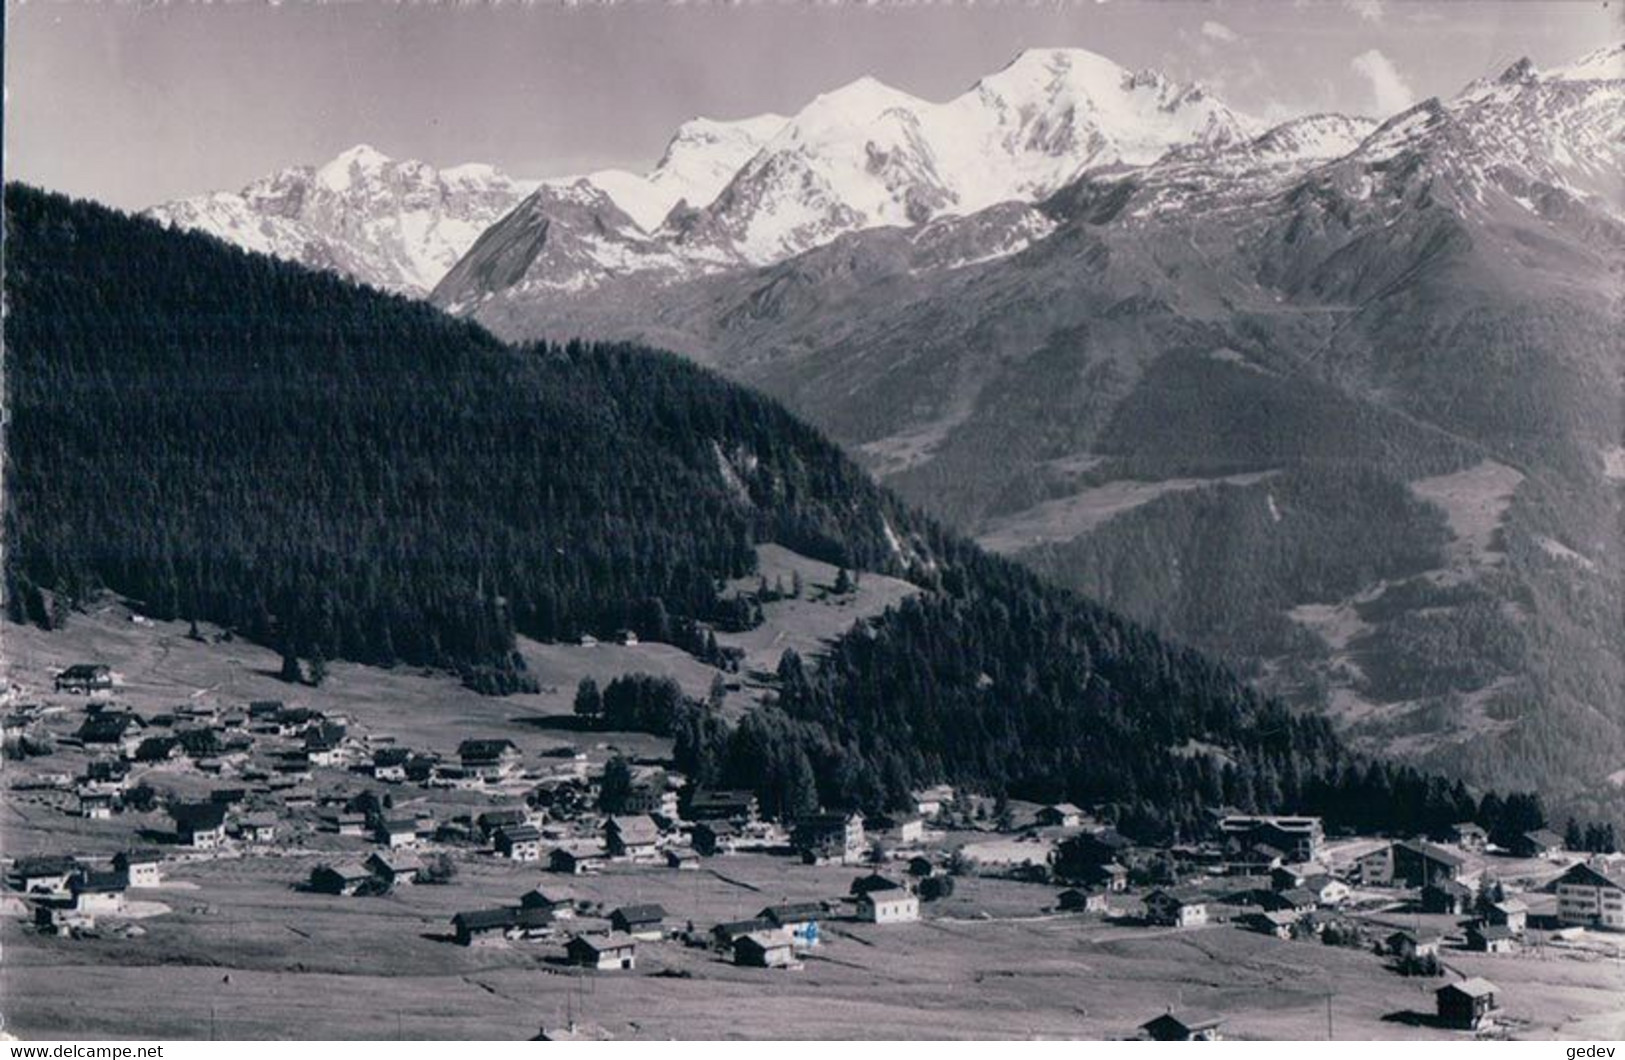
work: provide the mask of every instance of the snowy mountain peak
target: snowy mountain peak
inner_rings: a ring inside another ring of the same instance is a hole
[[[356,183],[374,179],[393,163],[393,159],[367,144],[359,144],[342,152],[316,171],[316,179],[323,187],[336,192],[347,192]]]
[[[441,170],[418,160],[395,160],[370,145],[360,143],[319,166],[293,166],[257,179],[237,193],[217,192],[161,204],[147,214],[170,225],[205,231],[249,249],[347,275],[381,288],[414,295],[425,295],[489,225],[496,221],[535,185],[511,179],[490,165],[467,164]]]

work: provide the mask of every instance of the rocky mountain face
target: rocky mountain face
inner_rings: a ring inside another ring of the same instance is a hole
[[[394,160],[363,144],[344,152],[322,166],[295,166],[256,180],[238,193],[217,192],[161,204],[146,214],[171,225],[207,232],[239,246],[324,270],[333,271],[386,290],[420,297],[426,294],[487,228],[509,211],[535,184],[514,180],[489,165],[471,164],[440,170],[420,161]]]
[[[1482,781],[1538,784],[1576,809],[1616,813],[1625,803],[1625,680],[1621,302],[1625,269],[1625,70],[1616,47],[1550,72],[1522,62],[1448,100],[1429,100],[1377,126],[1334,115],[1299,119],[1254,135],[1210,98],[1139,75],[1116,77],[1114,103],[1083,104],[1073,87],[1101,91],[1098,64],[1026,58],[972,91],[973,99],[1016,98],[976,143],[1006,187],[1019,171],[1028,194],[979,197],[931,133],[947,104],[922,110],[872,82],[825,97],[791,120],[707,207],[667,217],[657,266],[615,267],[610,251],[648,246],[606,209],[591,222],[593,273],[553,272],[545,251],[502,251],[527,264],[482,283],[472,263],[523,242],[509,222],[496,226],[435,295],[509,337],[564,333],[639,339],[677,349],[778,396],[841,441],[888,484],[996,548],[1184,640],[1243,663],[1264,686],[1331,715],[1354,739]],[[1109,118],[1133,103],[1169,120],[1162,144],[1128,142]],[[863,110],[861,140],[839,137],[828,112]],[[782,189],[814,189],[787,207]]]

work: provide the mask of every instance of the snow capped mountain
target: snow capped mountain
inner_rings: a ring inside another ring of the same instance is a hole
[[[1220,146],[1246,139],[1254,126],[1198,86],[1178,84],[1155,72],[1132,73],[1105,58],[1080,49],[1026,50],[1002,70],[945,103],[930,103],[867,77],[812,100],[746,165],[699,218],[688,221],[678,233],[687,242],[719,242],[746,261],[762,265],[821,244],[843,232],[885,225],[915,225],[940,214],[967,214],[1007,200],[1033,201],[1053,192],[1085,170],[1111,165],[1146,165],[1178,145]]]
[[[622,170],[601,170],[581,178],[566,178],[545,183],[565,186],[583,178],[606,193],[642,228],[652,232],[660,226],[673,208],[683,205],[696,208],[711,202],[733,176],[747,162],[784,126],[786,119],[781,115],[767,114],[736,121],[719,121],[697,118],[680,125],[653,171],[642,176]]]
[[[1216,150],[1245,143],[1260,130],[1198,85],[1182,85],[1154,72],[1131,72],[1094,53],[1077,49],[1026,50],[1003,69],[947,102],[931,103],[867,76],[817,97],[788,119],[771,114],[741,122],[692,122],[682,127],[662,161],[647,178],[614,171],[581,179],[609,196],[646,234],[646,246],[635,250],[617,233],[613,250],[599,244],[588,256],[590,272],[565,276],[549,271],[555,255],[536,251],[524,276],[512,282],[515,293],[577,293],[645,271],[645,281],[662,285],[710,272],[775,263],[849,233],[882,226],[915,227],[938,217],[966,216],[1005,201],[1037,202],[1089,170],[1149,165],[1176,147]],[[435,301],[467,309],[502,288],[469,286],[474,270],[457,270],[435,291]],[[492,233],[493,240],[534,238],[541,228],[517,220]],[[556,242],[566,236],[555,224],[543,236]],[[579,245],[602,240],[583,233]],[[532,210],[546,207],[541,193]]]
[[[441,170],[420,161],[394,160],[368,145],[357,145],[320,166],[295,166],[258,179],[237,193],[219,192],[163,203],[146,214],[167,224],[204,231],[248,249],[344,274],[377,287],[416,296],[425,295],[491,224],[507,212],[535,184],[513,180],[492,166],[471,163]]]

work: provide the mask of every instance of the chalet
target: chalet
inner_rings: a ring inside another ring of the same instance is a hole
[[[1448,839],[1464,851],[1482,854],[1488,843],[1488,835],[1485,829],[1473,822],[1461,822],[1451,826],[1448,832]]]
[[[257,813],[244,816],[238,822],[238,834],[244,841],[257,844],[270,843],[275,841],[278,824],[276,816],[269,813]]]
[[[1452,880],[1442,880],[1423,887],[1420,893],[1420,904],[1423,912],[1438,913],[1460,916],[1468,912],[1474,901],[1475,895],[1473,890],[1462,883]]]
[[[792,945],[801,948],[817,947],[821,940],[820,920],[825,916],[824,904],[817,902],[783,903],[765,908],[757,915],[759,919],[786,933]]]
[[[1129,879],[1129,872],[1127,868],[1115,862],[1085,866],[1074,878],[1087,885],[1100,888],[1112,893],[1120,893],[1126,891]]]
[[[700,790],[689,797],[689,820],[694,821],[730,821],[741,824],[760,818],[760,807],[756,801],[756,793],[736,790]]]
[[[607,936],[575,936],[566,946],[567,959],[574,965],[602,970],[631,970],[635,968],[636,940],[624,935],[611,934]]]
[[[703,821],[695,826],[692,832],[693,848],[705,856],[714,856],[735,853],[739,839],[739,830],[729,821]]]
[[[660,832],[653,820],[646,816],[612,816],[605,824],[603,829],[606,848],[611,856],[636,861],[649,861],[657,858],[659,852]]]
[[[911,922],[920,920],[919,898],[905,889],[872,891],[863,894],[858,898],[857,911],[859,919],[878,924]]]
[[[955,798],[955,789],[948,785],[938,785],[913,794],[915,812],[929,818],[939,816],[947,806],[952,804]]]
[[[1409,930],[1401,930],[1392,933],[1384,940],[1387,951],[1403,960],[1417,960],[1429,957],[1438,958],[1442,941],[1439,936],[1430,934],[1418,934]]]
[[[309,788],[295,787],[286,790],[282,796],[282,804],[289,809],[306,809],[314,806],[316,801],[316,793]]]
[[[411,757],[411,752],[404,748],[388,747],[374,751],[371,768],[374,779],[387,783],[401,783],[407,781],[407,767]]]
[[[1524,902],[1518,899],[1510,898],[1492,904],[1487,911],[1486,919],[1490,925],[1504,927],[1516,935],[1523,935],[1527,929],[1528,907]]]
[[[1413,887],[1421,887],[1447,880],[1453,881],[1457,880],[1465,863],[1465,858],[1434,844],[1419,840],[1413,840],[1394,844],[1394,877]]]
[[[1518,935],[1506,927],[1476,921],[1469,925],[1466,932],[1467,946],[1471,951],[1495,954],[1516,952],[1519,947]]]
[[[1522,834],[1514,839],[1510,845],[1511,852],[1520,857],[1550,859],[1562,853],[1566,847],[1562,837],[1548,830],[1541,829]]]
[[[124,874],[127,888],[145,888],[161,886],[161,867],[163,860],[162,852],[155,850],[133,850],[117,853],[113,859],[113,869]]]
[[[680,819],[677,793],[669,789],[663,776],[658,778],[634,784],[625,797],[622,812],[627,815],[648,815],[657,816],[667,821],[674,821]]]
[[[299,707],[283,707],[271,718],[268,726],[275,735],[290,737],[302,736],[310,727],[322,721],[322,714],[309,708]]]
[[[1291,888],[1284,891],[1269,891],[1260,893],[1258,904],[1265,912],[1283,912],[1299,917],[1314,911],[1319,905],[1314,893],[1304,888]]]
[[[821,813],[802,818],[796,823],[792,838],[793,845],[807,863],[830,862],[849,864],[862,860],[866,846],[863,820],[860,814]]]
[[[81,787],[77,793],[77,815],[87,819],[108,819],[112,817],[116,807],[116,797],[113,792]]]
[[[90,694],[112,690],[114,683],[113,675],[109,666],[102,664],[76,664],[60,672],[55,676],[54,685],[56,691],[74,694]]]
[[[616,641],[625,646],[636,646],[640,643],[638,634],[634,630],[628,629],[617,630],[615,637]]]
[[[53,856],[19,857],[14,864],[8,878],[14,889],[29,894],[45,893],[50,894],[66,893],[71,879],[79,872],[80,866],[73,858]]]
[[[1057,909],[1068,912],[1105,913],[1109,911],[1108,896],[1104,891],[1087,891],[1075,889],[1070,889],[1060,893],[1057,899]]]
[[[1625,930],[1625,866],[1609,866],[1601,862],[1594,864],[1576,864],[1557,879],[1558,919],[1561,924],[1620,930]]]
[[[573,875],[597,874],[604,866],[603,849],[598,844],[577,844],[557,847],[549,853],[549,867],[550,871]]]
[[[1486,980],[1474,977],[1439,988],[1435,994],[1439,1021],[1447,1026],[1467,1030],[1479,1030],[1492,1024],[1497,1005],[1498,987]]]
[[[344,745],[344,729],[323,722],[305,731],[303,749],[306,763],[312,768],[323,767],[333,767],[341,765],[346,761],[347,755]]]
[[[507,940],[509,931],[515,920],[515,911],[509,907],[457,913],[452,919],[455,938],[460,945],[470,946],[499,944]]]
[[[716,924],[711,930],[710,935],[714,948],[731,954],[735,942],[740,938],[752,933],[765,932],[769,933],[778,930],[777,925],[762,917]]]
[[[1041,827],[1055,827],[1074,828],[1083,826],[1084,811],[1072,803],[1050,804],[1042,808],[1037,812],[1036,823]]]
[[[552,938],[558,933],[557,918],[548,910],[532,908],[517,908],[512,910],[512,921],[508,929],[508,938],[520,940],[532,940]]]
[[[620,907],[611,913],[610,922],[613,930],[638,939],[657,940],[663,936],[666,911],[659,904],[638,904]]]
[[[1291,912],[1283,911],[1265,911],[1246,914],[1240,918],[1240,923],[1249,930],[1283,939],[1291,939],[1294,927],[1300,922],[1300,917]]]
[[[1319,906],[1336,906],[1341,904],[1351,896],[1351,888],[1345,882],[1327,874],[1317,874],[1306,879],[1301,888],[1311,893]]]
[[[1140,1026],[1141,1037],[1155,1041],[1222,1041],[1223,1018],[1211,1015],[1191,1012],[1176,1012],[1170,1011],[1145,1023]]]
[[[364,866],[376,877],[390,887],[415,884],[423,869],[423,864],[414,852],[390,850],[371,853]]]
[[[877,872],[873,872],[865,876],[861,876],[854,879],[849,888],[849,894],[855,897],[870,893],[900,890],[904,889],[901,884]]]
[[[1207,898],[1199,892],[1186,889],[1159,889],[1146,896],[1144,900],[1147,921],[1154,924],[1182,927],[1206,924],[1208,919]]]
[[[75,911],[92,915],[103,914],[116,914],[124,911],[127,885],[123,874],[119,872],[106,872],[84,871],[70,881],[70,891],[74,898]]]
[[[568,919],[574,916],[574,897],[567,892],[556,891],[548,893],[536,887],[520,897],[520,908],[547,910],[556,919]]]
[[[531,862],[540,860],[542,834],[532,825],[519,825],[499,829],[495,835],[494,844],[496,852],[509,860]]]
[[[1393,844],[1385,843],[1377,848],[1366,852],[1355,858],[1352,865],[1352,876],[1365,886],[1390,886],[1394,881],[1394,861]]]
[[[743,935],[735,940],[733,946],[734,964],[743,966],[769,968],[791,966],[795,960],[794,949],[789,939],[782,934],[774,932],[763,932]]]
[[[338,835],[360,837],[365,836],[367,829],[367,814],[359,812],[344,812],[327,816],[327,828]]]
[[[667,867],[681,871],[691,871],[698,870],[701,866],[701,859],[695,851],[689,848],[672,848],[665,852]]]
[[[511,775],[520,762],[520,751],[511,741],[504,739],[469,739],[459,744],[458,753],[462,769],[469,776],[489,781],[503,779]]]
[[[352,861],[334,866],[320,865],[312,871],[309,882],[310,889],[320,893],[345,896],[354,896],[373,880],[373,874],[363,865]]]
[[[418,845],[418,831],[416,818],[398,818],[385,818],[381,820],[376,831],[377,841],[391,849],[398,849]]]
[[[192,804],[177,804],[171,808],[171,816],[175,820],[179,844],[198,850],[216,849],[226,841],[226,820],[227,806],[215,803],[196,803]]]
[[[477,819],[476,823],[482,835],[489,840],[500,830],[529,824],[531,819],[525,810],[516,808],[508,808],[483,812]]]
[[[1251,850],[1263,843],[1279,851],[1295,862],[1317,862],[1324,839],[1324,828],[1320,818],[1307,816],[1277,816],[1231,815],[1219,820],[1219,831],[1228,840],[1232,840],[1243,850]]]
[[[90,761],[87,765],[83,780],[85,786],[98,790],[121,791],[128,789],[129,777],[129,764],[121,759],[113,758],[103,758]]]
[[[144,740],[145,722],[137,715],[127,710],[97,712],[86,717],[76,734],[86,748],[113,748],[123,755],[135,755]]]

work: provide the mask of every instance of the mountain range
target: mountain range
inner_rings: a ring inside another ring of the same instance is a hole
[[[1621,552],[1622,421],[1621,278],[1625,273],[1625,51],[1616,45],[1544,73],[1527,62],[1381,121],[1315,114],[1264,129],[1203,90],[1076,51],[1031,51],[946,104],[925,103],[867,78],[818,98],[797,114],[713,130],[730,154],[709,169],[677,145],[647,178],[612,173],[541,184],[481,234],[434,288],[432,300],[511,339],[567,334],[636,340],[673,349],[776,396],[827,432],[902,496],[1060,582],[1240,666],[1264,687],[1332,718],[1361,746],[1407,756],[1475,780],[1537,784],[1576,803],[1619,808],[1625,772],[1625,562]]]

